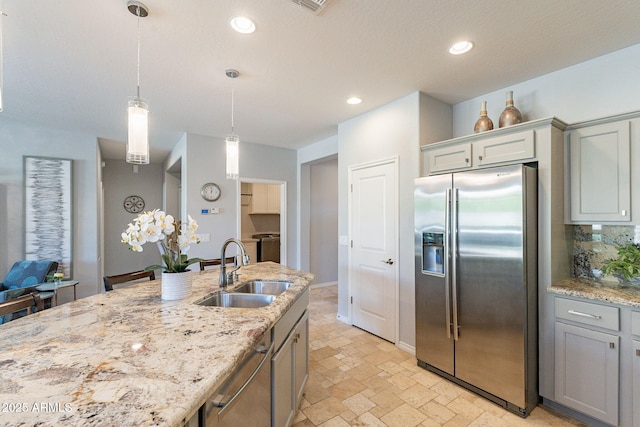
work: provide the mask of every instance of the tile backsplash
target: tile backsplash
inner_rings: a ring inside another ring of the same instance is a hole
[[[573,274],[575,278],[582,278],[593,279],[597,280],[602,278],[601,269],[605,260],[616,258],[617,254],[617,248],[628,243],[640,243],[640,225],[625,226],[601,225],[576,225],[574,230],[573,261],[574,259]]]

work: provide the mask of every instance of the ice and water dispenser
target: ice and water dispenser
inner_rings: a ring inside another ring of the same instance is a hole
[[[444,276],[445,252],[446,248],[445,247],[444,232],[422,232],[422,273]]]

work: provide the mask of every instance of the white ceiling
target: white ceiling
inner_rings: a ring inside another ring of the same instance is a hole
[[[151,112],[151,162],[161,162],[185,131],[224,138],[230,131],[231,87],[235,92],[235,129],[241,140],[296,149],[337,133],[337,124],[418,90],[452,104],[639,43],[640,0],[332,0],[318,16],[287,0],[142,0],[151,13],[140,21],[141,47],[141,96],[148,101]],[[41,125],[69,129],[98,136],[106,158],[124,158],[127,100],[136,93],[136,17],[127,11],[125,0],[4,0],[4,110],[1,115]],[[227,24],[230,17],[241,13],[254,19],[258,28],[252,36],[235,33]],[[464,38],[472,40],[477,47],[466,55],[455,57],[446,52],[450,44]],[[354,94],[365,100],[358,106],[346,105],[345,100]],[[237,68],[241,76],[234,80],[225,77],[226,68]]]

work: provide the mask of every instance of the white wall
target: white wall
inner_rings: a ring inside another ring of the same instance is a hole
[[[337,282],[338,278],[338,160],[334,157],[329,160],[316,163],[310,165],[310,215],[309,219],[310,247],[310,272],[315,275],[314,283],[324,283]]]
[[[485,99],[488,103],[488,114],[494,123],[494,127],[498,127],[498,118],[504,108],[506,91],[514,90],[514,103],[523,115],[524,121],[555,116],[568,123],[573,123],[640,109],[640,85],[638,81],[640,74],[640,44],[628,48],[548,74],[477,97],[454,105],[454,137],[472,134],[474,124],[479,116],[480,105]]]
[[[24,259],[24,223],[23,156],[28,155],[73,159],[73,236],[72,259],[73,278],[80,281],[77,288],[78,298],[94,294],[100,290],[100,279],[98,275],[98,217],[96,213],[98,208],[98,148],[95,136],[51,128],[36,127],[29,124],[11,119],[3,113],[0,117],[0,184],[7,190],[0,193],[4,198],[0,203],[0,211],[4,216],[0,218],[0,222],[6,222],[6,252],[1,252],[0,256],[3,260],[0,264],[0,281],[6,274],[8,269],[16,261]]]
[[[138,165],[138,173],[134,173],[134,167],[123,160],[104,160],[105,165],[102,169],[102,175],[104,190],[104,227],[105,231],[104,242],[105,251],[104,258],[104,275],[114,275],[143,269],[150,265],[161,263],[160,253],[154,244],[143,245],[143,252],[139,253],[131,252],[128,245],[121,243],[121,234],[137,215],[125,211],[123,203],[126,196],[135,195],[142,197],[145,202],[145,211],[162,208],[162,190],[163,168],[160,164]]]
[[[421,93],[416,92],[339,125],[339,150],[338,154],[339,170],[339,235],[349,235],[348,224],[348,181],[349,167],[396,156],[399,158],[399,187],[398,191],[399,207],[399,260],[399,299],[398,303],[399,319],[399,329],[398,344],[407,347],[415,347],[414,291],[413,180],[419,175],[419,146],[451,135],[451,106]],[[339,315],[348,318],[349,309],[348,300],[348,246],[339,246]]]

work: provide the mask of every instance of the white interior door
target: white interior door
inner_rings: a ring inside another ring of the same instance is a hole
[[[396,339],[398,274],[397,263],[398,204],[397,199],[397,161],[395,159],[351,170],[351,197],[350,226],[351,234],[350,283],[352,310],[352,324],[395,343]]]

